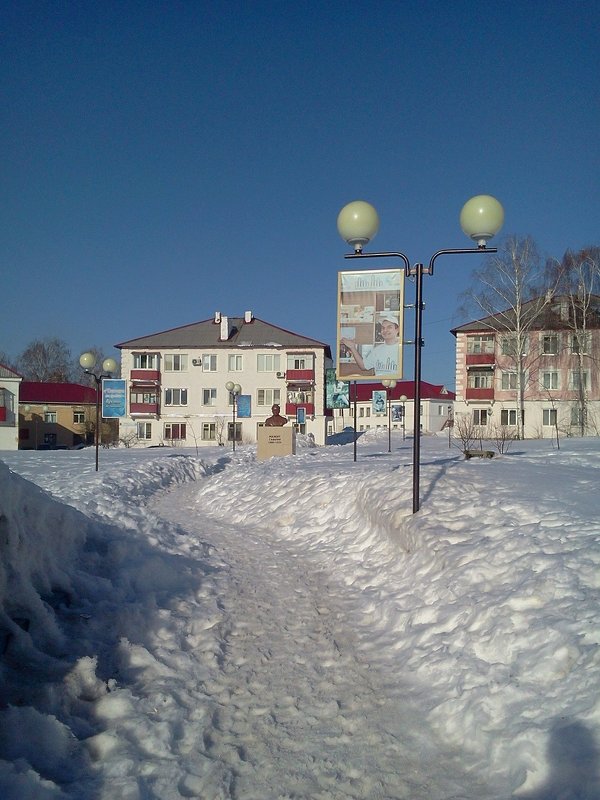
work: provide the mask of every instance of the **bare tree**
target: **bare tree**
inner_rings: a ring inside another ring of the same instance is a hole
[[[472,274],[472,285],[461,295],[462,305],[459,313],[465,315],[475,309],[480,317],[483,312],[482,324],[489,326],[490,330],[501,334],[500,340],[501,354],[508,361],[515,376],[515,397],[517,409],[516,431],[518,439],[523,437],[524,402],[530,368],[538,354],[529,348],[529,336],[554,292],[547,293],[547,276],[532,238],[507,237],[501,245],[497,254],[487,258],[483,266]]]
[[[18,371],[15,366],[11,357],[4,351],[0,349],[0,365],[4,366],[15,371]]]
[[[40,382],[68,382],[72,379],[71,356],[69,348],[63,340],[56,338],[48,338],[41,340],[36,340],[30,343],[17,359],[18,370],[26,380]]]
[[[454,436],[460,443],[459,448],[464,452],[472,450],[475,443],[479,443],[480,447],[482,446],[480,431],[473,421],[471,415],[465,414],[460,414],[455,416],[454,421]]]
[[[570,341],[565,345],[577,359],[577,369],[573,371],[573,384],[572,388],[576,395],[575,403],[577,424],[581,435],[585,435],[588,421],[588,386],[586,367],[598,366],[598,359],[591,346],[591,328],[600,328],[600,298],[598,294],[600,287],[600,247],[591,247],[575,252],[567,251],[560,262],[550,260],[547,264],[547,272],[551,280],[555,282],[562,306],[560,315],[565,327],[571,332]]]

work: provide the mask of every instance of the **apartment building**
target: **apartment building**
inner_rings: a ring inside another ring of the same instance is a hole
[[[5,365],[0,364],[0,450],[18,450],[18,412],[20,385],[23,377]]]
[[[464,416],[487,436],[498,426],[506,426],[528,438],[598,434],[600,427],[600,297],[594,297],[585,312],[568,296],[550,298],[535,298],[523,308],[519,321],[513,309],[467,323],[451,331],[456,338],[456,417]]]
[[[272,405],[277,404],[299,433],[310,434],[317,444],[325,444],[327,411],[325,407],[325,368],[331,366],[331,354],[329,346],[308,337],[288,331],[257,318],[249,310],[241,317],[229,317],[217,312],[211,319],[115,344],[121,352],[121,377],[127,381],[127,416],[120,421],[120,437],[141,445],[170,445],[191,446],[224,444],[232,441],[254,443],[257,438],[257,430],[271,414]],[[228,382],[240,385],[240,395],[236,397],[225,387]]]

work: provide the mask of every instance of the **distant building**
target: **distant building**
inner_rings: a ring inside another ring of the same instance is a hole
[[[80,384],[23,381],[21,385],[19,408],[19,449],[39,449],[66,448],[81,444],[92,443],[95,429],[96,399],[96,389]]]
[[[349,389],[349,408],[338,408],[334,410],[334,416],[329,428],[330,435],[340,431],[346,426],[354,427],[354,399],[356,390],[357,421],[356,430],[363,431],[380,428],[388,428],[390,412],[386,403],[383,407],[378,401],[386,390],[383,384],[375,382],[351,382]],[[439,432],[445,428],[452,417],[452,411],[455,395],[444,386],[421,381],[421,432],[426,434]],[[414,381],[399,381],[394,388],[390,390],[391,418],[391,430],[402,430],[412,435],[414,427]],[[407,398],[404,402],[400,399],[403,395]]]
[[[565,435],[599,434],[600,429],[600,297],[593,296],[585,316],[569,296],[536,298],[524,307],[525,320],[535,303],[541,311],[529,315],[534,320],[516,348],[514,311],[510,310],[462,325],[452,331],[456,339],[456,398],[455,411],[457,422],[460,416],[468,420],[485,435],[491,434],[497,426],[506,426],[516,431],[520,407],[525,438],[553,437],[558,433]]]
[[[20,386],[23,377],[7,366],[0,364],[0,450],[18,450],[18,413]]]
[[[243,317],[228,317],[216,311],[214,318],[123,342],[115,345],[121,352],[121,374],[128,386],[127,415],[120,423],[120,436],[146,446],[163,444],[188,446],[224,444],[229,441],[256,442],[257,428],[272,414],[271,409],[275,403],[300,433],[312,434],[317,444],[325,444],[327,410],[325,406],[325,368],[331,366],[331,354],[329,346],[308,337],[288,331],[257,318],[248,310]],[[234,429],[232,396],[225,386],[230,381],[241,386]]]

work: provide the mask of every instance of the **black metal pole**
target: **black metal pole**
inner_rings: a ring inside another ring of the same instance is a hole
[[[420,437],[421,421],[421,361],[422,339],[422,314],[423,308],[422,297],[423,275],[424,268],[422,264],[416,264],[414,268],[416,282],[415,313],[415,348],[414,371],[414,416],[413,447],[413,513],[417,512],[420,507],[419,493],[420,489],[420,447],[421,441]]]
[[[353,455],[353,459],[355,463],[357,460],[357,381],[354,381],[354,405],[353,409],[354,413],[354,432]]]
[[[388,452],[391,453],[392,451],[392,405],[391,390],[390,390],[388,402],[389,409],[388,412],[389,419],[388,420]]]
[[[236,396],[235,392],[232,392],[232,434],[233,452],[235,452],[236,448]]]
[[[96,420],[95,443],[95,471],[99,471],[99,459],[100,417],[100,400],[101,382],[101,378],[93,374],[96,384]]]

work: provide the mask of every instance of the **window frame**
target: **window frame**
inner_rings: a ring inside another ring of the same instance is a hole
[[[173,354],[165,354],[163,357],[163,372],[188,372],[188,354],[171,353]]]
[[[217,402],[217,389],[213,387],[203,387],[202,390],[202,405],[206,407],[212,407],[216,406]]]
[[[188,404],[188,389],[176,387],[174,388],[165,388],[165,407],[186,407]]]

